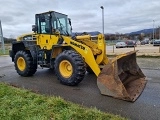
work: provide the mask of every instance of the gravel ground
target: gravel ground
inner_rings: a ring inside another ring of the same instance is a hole
[[[142,45],[140,46],[139,44],[138,46],[134,48],[135,47],[125,48],[115,48],[115,45],[113,50],[113,45],[112,47],[110,46],[106,46],[108,47],[107,50],[107,54],[110,55],[115,55],[131,51],[138,50],[137,55],[143,55],[156,56],[160,56],[160,46],[146,45]]]

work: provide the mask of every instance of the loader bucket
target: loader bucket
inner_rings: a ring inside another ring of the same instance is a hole
[[[115,58],[108,64],[104,66],[97,79],[97,83],[98,87],[100,90],[101,94],[111,96],[120,99],[133,102],[139,97],[143,90],[147,82],[145,79],[145,76],[137,64],[136,59],[136,52],[138,51],[134,51],[121,55],[120,55]]]

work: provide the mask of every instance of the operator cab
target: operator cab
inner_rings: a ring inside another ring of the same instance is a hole
[[[35,25],[32,26],[32,31],[33,31],[39,34],[57,34],[69,36],[73,33],[71,33],[72,29],[71,24],[71,20],[69,19],[67,15],[53,11],[49,11],[49,12],[42,13],[40,14],[36,14],[35,17]]]

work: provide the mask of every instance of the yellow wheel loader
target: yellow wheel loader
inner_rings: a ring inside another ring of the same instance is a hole
[[[71,37],[71,32],[72,28],[71,25],[71,21],[67,15],[63,14],[53,11],[43,13],[35,15],[35,25],[32,26],[33,33],[27,35],[23,35],[18,37],[17,41],[12,43],[12,50],[10,50],[10,55],[12,60],[15,64],[15,68],[18,74],[25,77],[35,74],[38,65],[44,67],[53,68],[55,72],[57,77],[61,83],[66,85],[73,86],[77,85],[83,80],[85,76],[87,71],[93,72],[97,77],[97,85],[100,90],[101,94],[111,96],[120,99],[130,101],[135,101],[143,90],[146,84],[145,76],[137,64],[136,59],[136,51],[123,54],[116,57],[111,60],[110,61],[106,55],[106,47],[103,33],[96,36],[98,38],[93,40],[91,36],[87,34],[77,35]]]

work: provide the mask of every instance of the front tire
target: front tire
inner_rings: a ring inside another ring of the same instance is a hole
[[[33,63],[33,59],[30,53],[26,51],[18,51],[15,56],[15,61],[14,59],[15,67],[15,68],[17,72],[20,76],[25,76],[23,77],[32,76],[34,73],[35,75],[35,73],[37,69],[37,64],[35,63]]]
[[[86,71],[90,74],[94,74],[93,70],[88,66],[86,69]]]
[[[76,52],[72,50],[66,50],[64,51],[58,55],[56,59],[55,60],[55,72],[57,76],[61,83],[66,85],[73,86],[78,85],[83,79],[85,75],[86,70],[85,63],[82,57]]]

